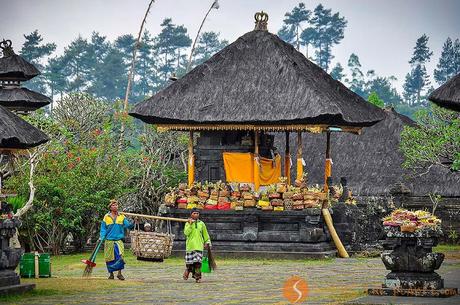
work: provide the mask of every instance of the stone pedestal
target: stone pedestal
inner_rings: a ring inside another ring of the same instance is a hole
[[[384,250],[381,257],[386,269],[391,271],[385,278],[382,288],[376,289],[369,289],[368,293],[372,295],[390,295],[413,296],[439,296],[437,297],[456,295],[457,289],[444,288],[444,281],[435,271],[440,267],[444,259],[444,254],[440,253],[433,253],[431,248],[437,245],[439,233],[435,231],[428,230],[411,233],[402,232],[396,227],[385,227],[386,237],[383,243]]]
[[[18,266],[22,253],[22,249],[14,249],[9,247],[9,240],[14,234],[16,229],[20,223],[15,219],[10,219],[0,219],[0,291],[0,295],[4,295],[23,292],[33,289],[36,285],[32,284],[20,284],[20,279],[14,270]]]

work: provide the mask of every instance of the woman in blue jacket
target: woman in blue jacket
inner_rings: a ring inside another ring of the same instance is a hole
[[[134,227],[134,223],[130,222],[125,216],[118,213],[118,204],[116,200],[110,200],[109,206],[110,212],[105,215],[101,223],[100,238],[101,240],[105,240],[104,247],[104,255],[109,275],[108,279],[114,279],[114,272],[118,271],[117,277],[120,281],[125,279],[120,271],[124,268],[125,263],[123,258],[124,254],[124,248],[123,239],[125,235],[125,229],[131,229]]]

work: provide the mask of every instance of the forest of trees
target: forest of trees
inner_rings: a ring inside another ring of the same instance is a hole
[[[333,50],[338,47],[345,36],[347,21],[345,17],[320,4],[310,11],[304,3],[300,3],[286,14],[281,28],[277,34],[284,40],[292,44],[298,50],[352,90],[367,100],[383,102],[385,106],[393,106],[401,113],[412,116],[419,109],[427,105],[426,98],[433,89],[460,71],[460,39],[448,36],[443,46],[435,71],[427,71],[426,65],[432,58],[433,53],[429,47],[429,37],[423,34],[416,40],[412,56],[408,61],[410,68],[405,78],[402,92],[398,92],[394,84],[397,77],[379,75],[373,70],[363,71],[358,54],[351,53],[347,63],[334,62]],[[85,92],[97,97],[112,101],[123,98],[127,83],[127,76],[135,39],[131,34],[122,35],[109,42],[106,37],[97,32],[93,32],[90,38],[78,37],[65,47],[62,55],[55,55],[56,43],[43,43],[43,36],[36,30],[26,36],[20,54],[33,63],[43,72],[41,76],[25,84],[29,88],[47,94],[55,99],[59,99],[72,92]],[[165,18],[161,24],[161,32],[156,36],[147,31],[143,34],[138,52],[134,82],[130,102],[135,103],[155,93],[169,82],[169,77],[174,73],[179,77],[184,75],[192,41],[185,26],[175,24],[171,18]],[[227,40],[221,38],[218,33],[210,31],[201,34],[194,54],[192,66],[202,63],[228,44]],[[430,74],[437,84],[430,84]]]

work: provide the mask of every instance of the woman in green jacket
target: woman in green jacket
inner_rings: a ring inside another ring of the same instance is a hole
[[[191,212],[191,216],[186,224],[185,223],[184,233],[186,237],[186,253],[185,257],[186,265],[186,269],[183,276],[184,280],[188,279],[190,273],[192,273],[192,277],[196,280],[197,283],[201,282],[201,266],[203,254],[203,250],[207,249],[211,246],[211,242],[205,223],[199,219],[199,210],[194,208]]]

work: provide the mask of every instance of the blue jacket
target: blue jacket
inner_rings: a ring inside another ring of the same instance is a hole
[[[113,240],[120,240],[124,238],[124,229],[131,229],[134,227],[134,223],[132,223],[123,215],[117,215],[116,219],[113,219],[111,213],[107,213],[104,217],[102,223],[101,221],[100,239]],[[107,232],[109,234],[106,236]]]

